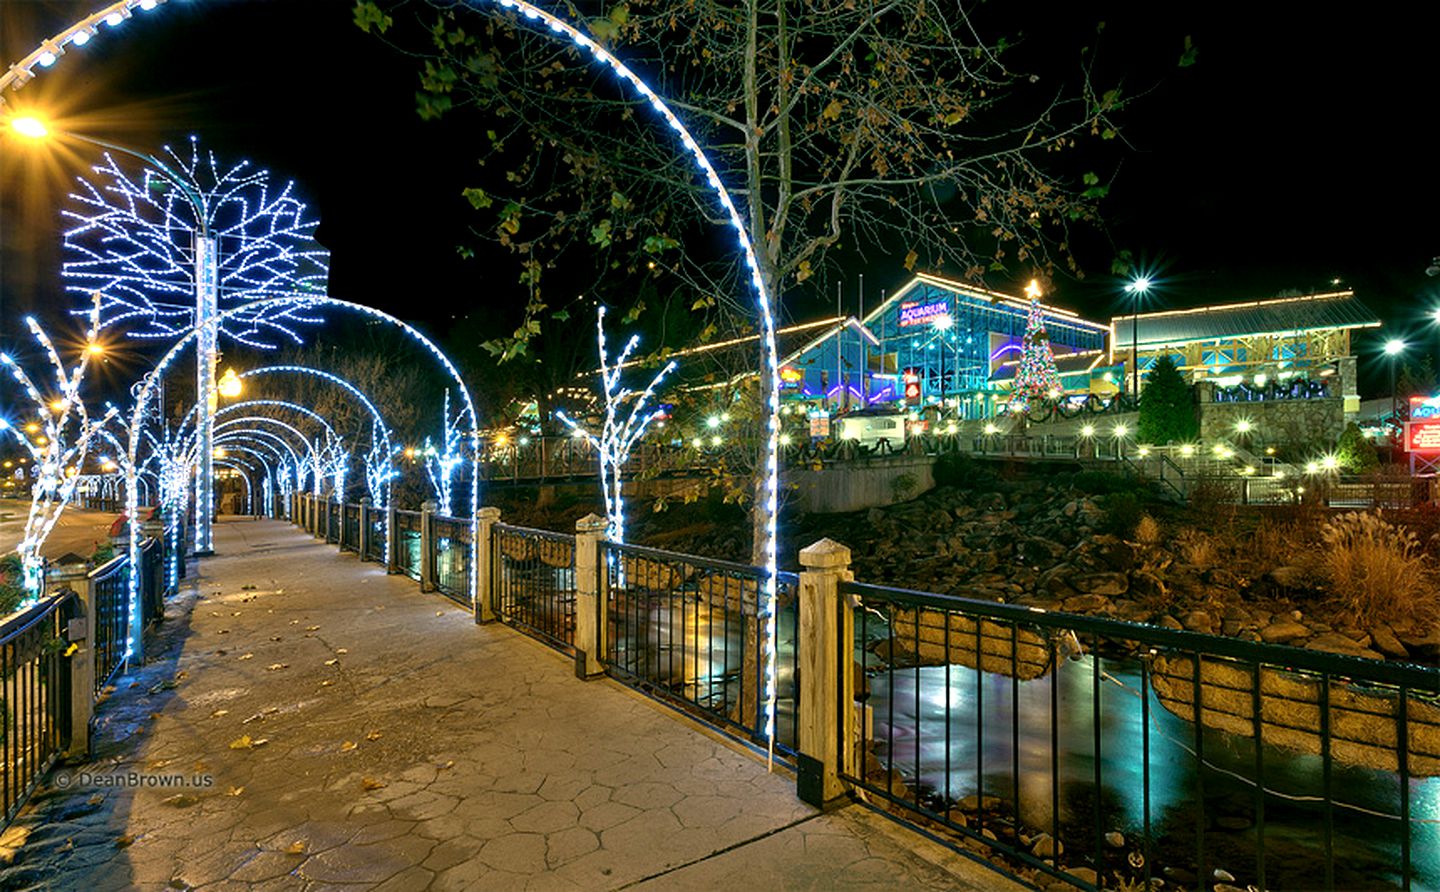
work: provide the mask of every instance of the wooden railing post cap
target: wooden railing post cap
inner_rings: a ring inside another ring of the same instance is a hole
[[[799,561],[802,567],[813,570],[844,568],[848,567],[851,561],[851,548],[828,538],[824,538],[802,549],[799,554]]]
[[[577,533],[592,533],[603,532],[606,527],[605,519],[591,513],[579,519],[576,523],[576,529]]]
[[[493,506],[481,506],[477,512],[477,517],[480,521],[493,522],[499,522],[501,515],[501,509]]]

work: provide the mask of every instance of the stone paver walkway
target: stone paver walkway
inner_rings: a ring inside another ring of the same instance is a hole
[[[858,806],[823,815],[797,801],[792,778],[767,772],[762,761],[608,680],[580,682],[568,659],[502,625],[478,626],[450,602],[271,520],[219,524],[216,556],[175,600],[144,670],[123,679],[100,713],[94,762],[57,773],[11,830],[14,864],[0,869],[0,888],[35,889],[516,889],[717,888],[759,884],[780,888],[1011,889],[1002,877],[902,830]],[[132,772],[151,784],[181,778],[187,787],[113,787]]]

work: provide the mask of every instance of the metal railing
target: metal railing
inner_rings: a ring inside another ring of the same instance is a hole
[[[341,528],[341,504],[328,499],[323,502],[323,517],[325,524],[325,539],[327,543],[339,543]]]
[[[395,539],[396,553],[392,558],[397,569],[403,574],[417,580],[420,580],[422,539],[421,530],[421,512],[398,510],[395,513],[396,535]]]
[[[344,504],[341,509],[342,513],[343,535],[341,549],[354,552],[358,552],[360,544],[360,504]]]
[[[366,516],[362,518],[362,522],[368,525],[368,535],[365,552],[362,556],[365,561],[381,562],[385,560],[386,517],[388,510],[366,507],[364,511]]]
[[[491,559],[492,607],[498,619],[565,652],[573,652],[575,625],[575,535],[497,524],[492,527]]]
[[[105,688],[125,660],[129,630],[129,575],[131,570],[128,556],[122,554],[89,573],[91,597],[94,601],[96,627],[92,632],[95,655],[94,683],[97,694]]]
[[[871,718],[858,721],[858,741],[842,760],[842,777],[903,816],[932,823],[1083,888],[1151,888],[1151,878],[1196,877],[1207,888],[1216,867],[1229,871],[1240,888],[1348,888],[1386,883],[1409,889],[1440,885],[1440,674],[1433,670],[1121,622],[843,581],[839,591],[855,600],[855,642],[844,641],[837,656],[841,672],[854,672],[858,652],[867,665],[856,695]]]
[[[761,637],[765,625],[760,610],[764,568],[602,541],[600,555],[606,671],[616,679],[680,705],[714,723],[759,743],[765,743],[764,659]],[[778,574],[780,611],[777,615],[777,661],[776,750],[790,755],[796,751],[796,668],[798,655],[796,573]]]
[[[68,743],[70,712],[70,676],[65,649],[65,628],[75,602],[74,593],[67,592],[47,598],[0,624],[0,699],[3,703],[3,723],[0,727],[0,788],[3,792],[3,821],[0,826],[7,826]]]
[[[140,592],[144,623],[147,627],[163,619],[164,609],[164,597],[166,593],[165,568],[165,549],[162,539],[150,538],[141,545],[141,563]]]
[[[472,523],[462,518],[431,515],[431,541],[433,547],[432,564],[436,589],[453,600],[467,607],[471,605],[470,587]]]

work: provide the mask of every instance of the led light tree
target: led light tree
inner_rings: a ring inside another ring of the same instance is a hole
[[[1063,387],[1045,326],[1039,300],[1039,290],[1037,284],[1032,281],[1025,291],[1031,298],[1026,330],[1022,340],[1021,355],[1012,390],[1012,404],[1017,408],[1027,407],[1032,401],[1055,400],[1063,391]]]
[[[243,163],[223,165],[212,152],[202,152],[193,137],[186,155],[165,148],[166,160],[102,142],[103,146],[142,159],[148,166],[136,177],[122,170],[108,151],[96,169],[101,185],[80,178],[80,191],[72,196],[78,208],[63,212],[75,224],[63,234],[67,257],[63,269],[69,291],[101,294],[100,326],[124,325],[131,337],[173,339],[197,330],[197,400],[205,413],[198,427],[200,435],[196,507],[196,551],[209,554],[212,543],[215,372],[221,335],[251,347],[274,348],[281,339],[299,343],[294,327],[320,321],[305,303],[266,303],[247,313],[246,304],[275,297],[324,293],[328,278],[328,253],[313,240],[315,222],[292,193],[293,183],[272,190],[268,172]],[[229,309],[219,324],[207,324]]]
[[[622,387],[620,381],[624,365],[639,341],[638,335],[631,336],[613,366],[608,362],[604,325],[605,309],[602,305],[597,312],[597,336],[600,371],[605,407],[604,417],[598,433],[591,432],[561,411],[555,412],[560,421],[590,444],[598,453],[600,480],[607,518],[606,536],[611,542],[625,542],[625,529],[623,491],[623,469],[635,444],[641,439],[649,425],[663,412],[660,408],[647,408],[657,388],[677,364],[670,361],[655,375],[643,391],[638,392]]]
[[[439,513],[446,516],[451,515],[453,491],[453,477],[455,469],[464,462],[462,447],[463,440],[461,426],[465,414],[463,409],[451,415],[449,393],[447,389],[443,400],[441,445],[437,448],[427,436],[423,449],[425,469],[438,505]]]
[[[91,419],[79,392],[93,351],[85,349],[75,367],[67,368],[50,339],[34,319],[27,316],[26,323],[36,340],[47,355],[55,374],[55,396],[44,395],[28,374],[8,353],[0,354],[0,359],[34,404],[41,421],[19,428],[0,418],[0,429],[8,430],[30,455],[36,476],[32,489],[31,503],[21,542],[16,546],[21,560],[23,584],[33,599],[43,591],[41,548],[74,494],[78,480],[78,470],[84,462],[90,443],[118,411],[112,406],[98,419]],[[98,302],[91,313],[87,344],[93,344],[97,331]]]

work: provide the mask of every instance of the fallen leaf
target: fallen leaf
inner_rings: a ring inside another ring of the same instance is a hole
[[[294,625],[298,625],[300,621],[298,620],[292,620],[291,619],[290,624]]]
[[[243,591],[252,591],[257,590],[257,586],[250,584],[246,584],[241,587]]]
[[[260,747],[268,744],[268,738],[258,738],[253,741],[253,747]]]
[[[436,611],[436,616],[444,616],[443,611]]]
[[[283,640],[281,636],[275,635],[277,636],[271,636],[270,640],[273,642],[279,642]]]
[[[230,710],[224,709],[220,709],[212,712],[211,717],[216,718],[222,717],[228,714]]]
[[[125,848],[129,846],[133,843],[134,839],[131,835],[121,835],[115,839],[114,844],[116,848]]]
[[[332,686],[334,684],[333,680],[325,680],[321,682],[321,686],[324,687]]]
[[[348,752],[357,748],[358,744],[353,741],[344,741],[340,748],[340,752]]]
[[[254,653],[246,653],[239,657],[240,660],[248,660],[254,657]]]
[[[241,615],[241,611],[233,611],[231,614],[232,617]]]
[[[338,665],[339,661],[338,659],[332,659],[325,661],[324,665],[329,666],[333,666]]]
[[[271,671],[282,670],[288,668],[288,664],[280,663],[275,663],[267,666],[267,671]]]
[[[295,855],[300,855],[305,853],[306,847],[304,841],[296,841],[285,849],[285,853]]]
[[[250,749],[254,747],[254,740],[248,735],[243,735],[229,743],[229,748],[235,750]]]
[[[318,631],[321,627],[317,625],[316,625],[306,627],[306,631],[311,632]]]
[[[230,786],[227,791],[227,795],[234,797],[241,795],[245,791],[245,786]]]
[[[104,800],[104,796],[98,793],[91,796],[88,800],[88,804],[93,805],[100,805]]]
[[[454,760],[447,760],[441,768],[441,770],[446,770],[452,768],[455,764]]]
[[[220,617],[221,615],[222,614],[216,611],[211,611],[209,616],[216,617]]]
[[[151,770],[159,770],[169,765],[174,760],[168,759],[158,759],[150,762],[147,767]]]
[[[216,634],[222,635],[229,634],[230,630],[228,629],[222,629],[218,630]]]
[[[175,680],[182,680],[188,677],[188,670],[182,670],[177,672],[175,676]]]
[[[372,731],[367,734],[366,737],[367,740],[372,741],[380,739],[383,735],[381,731]]]
[[[194,796],[187,794],[176,794],[162,800],[162,804],[176,808],[188,808],[197,804],[199,800]]]
[[[377,779],[367,777],[362,780],[362,790],[371,791],[384,788],[389,785],[385,782]]]
[[[203,772],[207,770],[209,766],[204,761],[196,760],[192,765],[192,771],[197,772]]]
[[[345,655],[349,652],[347,648],[338,648],[335,652],[339,655]]]

